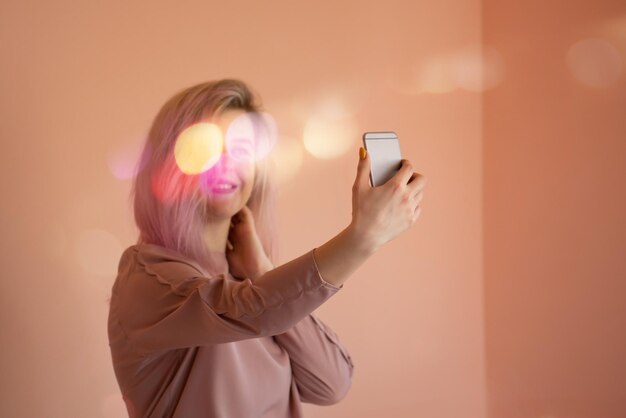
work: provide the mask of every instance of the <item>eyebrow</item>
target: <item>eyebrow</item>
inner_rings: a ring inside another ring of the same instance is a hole
[[[235,138],[232,138],[230,141],[231,144],[237,144],[246,143],[250,145],[252,145],[255,143],[248,137],[239,137]]]

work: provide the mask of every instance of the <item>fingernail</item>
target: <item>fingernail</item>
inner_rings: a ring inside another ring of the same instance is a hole
[[[366,158],[367,152],[363,147],[360,147],[360,159],[363,160]]]

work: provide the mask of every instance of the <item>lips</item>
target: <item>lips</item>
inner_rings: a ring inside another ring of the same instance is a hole
[[[212,193],[231,193],[235,191],[238,187],[238,184],[232,181],[228,180],[221,180],[212,184],[211,189]]]
[[[216,187],[225,185],[233,187],[238,187],[238,185],[236,182],[228,180],[221,180],[214,182],[212,185],[212,187]]]

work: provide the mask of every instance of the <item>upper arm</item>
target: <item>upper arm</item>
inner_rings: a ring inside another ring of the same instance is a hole
[[[312,250],[303,255],[264,274],[253,282],[249,279],[238,282],[221,275],[210,278],[200,276],[196,270],[169,263],[166,269],[163,265],[158,268],[136,265],[116,287],[111,300],[111,312],[133,347],[143,352],[222,343],[277,334],[286,331],[311,312],[339,290],[321,279],[314,263]]]

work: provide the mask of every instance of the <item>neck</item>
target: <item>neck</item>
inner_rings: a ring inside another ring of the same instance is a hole
[[[211,261],[215,266],[218,272],[227,273],[229,269],[226,254],[226,249],[231,219],[229,218],[225,218],[227,219],[205,223],[203,234],[206,247],[211,254]]]

